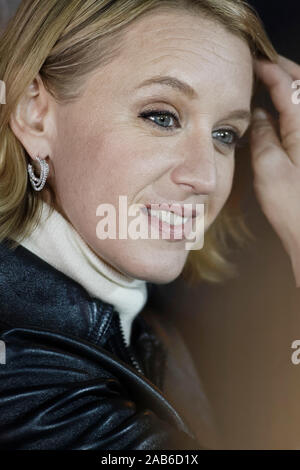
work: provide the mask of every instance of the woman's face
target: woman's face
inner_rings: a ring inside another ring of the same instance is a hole
[[[243,135],[248,127],[253,75],[252,58],[247,44],[212,21],[180,11],[153,13],[134,22],[127,33],[124,49],[120,57],[92,74],[86,83],[84,94],[77,102],[65,105],[54,104],[55,137],[52,142],[51,163],[55,170],[55,180],[48,179],[55,187],[60,209],[92,249],[100,257],[120,271],[132,277],[158,283],[169,283],[181,274],[189,252],[185,247],[186,239],[172,241],[165,238],[131,239],[100,239],[95,228],[101,219],[96,212],[99,205],[106,203],[115,207],[118,221],[119,207],[119,196],[127,196],[127,205],[171,202],[183,204],[205,204],[205,231],[212,224],[228,198],[232,185],[234,166],[234,147],[235,133]],[[175,86],[176,82],[166,81],[142,86],[143,82],[159,76],[170,76],[186,85]],[[165,112],[163,116],[156,115],[153,110]]]

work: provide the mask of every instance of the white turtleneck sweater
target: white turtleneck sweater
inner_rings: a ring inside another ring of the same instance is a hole
[[[44,201],[41,221],[31,234],[19,243],[57,269],[73,279],[83,286],[90,295],[113,305],[119,314],[127,345],[130,343],[130,336],[132,323],[137,314],[142,310],[147,300],[147,292],[146,281],[136,279],[123,275],[96,255],[69,222],[56,210],[47,218],[50,206]]]

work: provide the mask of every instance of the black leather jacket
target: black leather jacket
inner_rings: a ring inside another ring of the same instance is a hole
[[[93,298],[77,283],[22,246],[13,251],[3,241],[0,245],[0,338],[6,346],[6,364],[0,364],[0,449],[106,449],[110,450],[141,449],[200,449],[205,447],[198,442],[195,434],[172,404],[172,394],[177,387],[184,403],[194,398],[184,394],[184,376],[170,380],[170,401],[163,392],[164,380],[168,366],[168,346],[158,337],[154,327],[140,313],[133,321],[130,347],[126,347],[118,313],[112,305]],[[200,388],[193,407],[197,418],[205,420],[206,401]],[[181,373],[172,356],[168,368]],[[187,364],[182,364],[182,369],[189,368]],[[160,320],[155,323],[161,328]],[[196,379],[192,377],[193,387]],[[197,415],[197,406],[201,409]]]

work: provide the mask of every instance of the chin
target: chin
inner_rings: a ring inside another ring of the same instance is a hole
[[[137,267],[129,272],[127,271],[128,275],[136,279],[144,280],[147,282],[158,284],[166,284],[171,282],[175,280],[181,273],[183,269],[183,266],[170,266],[166,264],[162,266],[158,263],[157,266],[153,266],[149,265],[145,266],[140,266],[139,270]]]
[[[151,279],[147,279],[147,282],[150,282],[156,284],[166,284],[170,283],[176,279],[182,273],[180,272],[174,276],[170,276],[170,274],[168,274],[165,276],[160,276],[154,275]]]
[[[139,249],[135,245],[134,249],[126,250],[121,248],[112,256],[106,260],[109,263],[120,272],[134,279],[143,280],[150,283],[165,284],[172,282],[181,274],[187,259],[187,252],[183,251],[175,253],[173,250],[172,252],[157,250]]]

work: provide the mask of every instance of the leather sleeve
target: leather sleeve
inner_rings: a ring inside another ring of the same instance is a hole
[[[132,398],[129,390],[122,381],[122,377],[107,364],[101,363],[98,348],[86,341],[60,335],[52,332],[35,329],[11,328],[3,332],[0,337],[6,346],[6,364],[0,364],[0,449],[37,449],[50,450],[63,449],[100,450],[201,449],[199,443],[184,432],[157,415],[149,407],[138,405]]]

